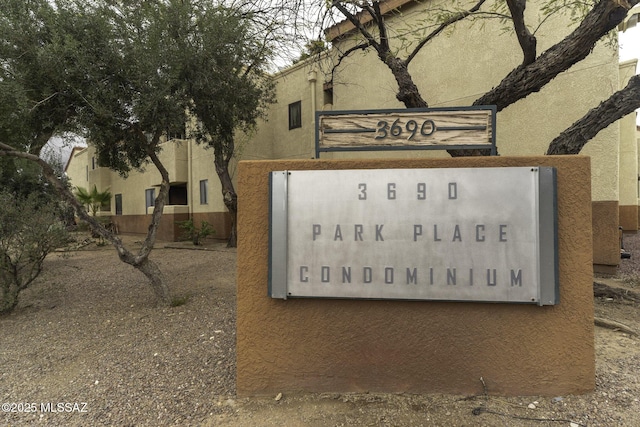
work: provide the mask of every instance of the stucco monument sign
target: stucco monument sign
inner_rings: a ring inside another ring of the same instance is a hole
[[[494,393],[514,395],[561,395],[594,390],[595,380],[593,320],[590,159],[580,156],[512,157],[500,156],[474,156],[458,158],[273,160],[241,162],[239,170],[238,263],[237,317],[237,392],[239,396],[262,395],[283,392],[388,392],[477,394],[483,391],[478,378],[483,378]],[[333,112],[317,116],[319,151],[441,148],[484,148],[494,151],[495,114],[470,108],[472,119],[453,109],[437,111]]]
[[[478,168],[286,171],[271,172],[270,256],[269,293],[271,297],[284,299],[297,297],[427,300],[523,303],[552,306],[559,301],[558,282],[556,196],[556,170],[551,167],[502,167],[498,168]]]
[[[558,396],[592,391],[595,386],[594,327],[593,318],[590,159],[584,156],[547,156],[533,157],[477,156],[458,158],[365,159],[297,159],[239,162],[239,182],[237,324],[236,391],[242,397],[292,392],[384,392],[482,394],[481,376],[493,394]]]

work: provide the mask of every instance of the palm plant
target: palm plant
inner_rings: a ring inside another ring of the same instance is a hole
[[[112,196],[108,188],[101,192],[96,189],[98,188],[94,185],[93,189],[90,191],[82,187],[77,186],[75,194],[76,198],[84,205],[87,206],[87,210],[90,210],[92,216],[96,216],[98,210],[103,206],[109,203]]]
[[[90,192],[84,188],[82,187],[77,186],[76,189],[75,194],[76,198],[82,205],[86,206],[86,210],[89,211],[91,206],[92,201]]]
[[[101,208],[109,205],[112,195],[108,189],[101,192],[98,191],[95,184],[91,192],[91,197],[93,201],[92,210],[93,215],[95,216],[96,212]]]

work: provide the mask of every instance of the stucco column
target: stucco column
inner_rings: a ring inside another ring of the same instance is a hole
[[[311,70],[307,75],[307,79],[309,83],[311,92],[311,109],[312,115],[311,113],[312,120],[311,124],[313,129],[315,129],[316,123],[315,124],[316,101],[316,89],[317,73],[315,70]]]

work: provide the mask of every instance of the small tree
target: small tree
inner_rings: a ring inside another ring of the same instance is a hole
[[[204,239],[210,235],[215,234],[215,231],[211,225],[206,221],[201,221],[201,226],[197,227],[192,219],[189,220],[178,222],[179,227],[184,230],[183,237],[191,241],[195,245],[200,245]]]
[[[69,238],[64,226],[58,219],[58,209],[53,203],[41,204],[36,194],[31,194],[26,198],[18,197],[5,191],[0,191],[0,198],[0,251],[0,313],[5,313],[14,309],[18,302],[19,293],[28,287],[38,276],[42,270],[45,257],[53,250],[65,245]]]
[[[161,16],[165,19],[162,26],[168,30],[162,47],[168,59],[168,68],[176,72],[178,83],[190,101],[189,111],[197,119],[194,134],[196,141],[214,150],[214,167],[221,184],[222,198],[231,218],[231,227],[228,246],[236,247],[237,196],[230,171],[230,164],[236,154],[235,136],[238,131],[249,132],[255,127],[257,119],[264,116],[266,106],[273,101],[274,86],[265,69],[268,60],[272,54],[272,29],[262,33],[264,27],[260,25],[260,12],[255,10],[259,3],[243,2],[226,8],[204,0],[170,1],[166,13]]]

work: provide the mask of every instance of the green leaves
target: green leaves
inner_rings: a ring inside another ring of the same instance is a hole
[[[185,126],[188,111],[195,114],[203,125],[199,133],[208,144],[214,139],[231,146],[235,129],[252,127],[272,97],[273,90],[263,70],[271,51],[267,42],[259,39],[248,9],[224,7],[204,0],[99,1],[57,0],[54,7],[46,0],[3,0],[3,15],[0,19],[0,140],[37,154],[52,134],[68,131],[84,134],[96,146],[100,162],[126,175],[130,169],[143,167],[150,153],[156,151],[165,130]]]
[[[0,211],[0,314],[11,310],[17,305],[19,293],[30,285],[41,272],[44,259],[51,251],[68,243],[69,236],[57,217],[57,207],[52,203],[42,203],[35,193],[27,197],[18,197],[3,190],[0,193],[0,203],[3,207]]]
[[[98,188],[94,185],[92,190],[90,191],[82,187],[77,186],[76,189],[75,195],[79,202],[89,207],[91,211],[92,216],[96,216],[97,213],[102,207],[109,206],[110,201],[112,195],[108,189],[101,192],[96,189]]]

